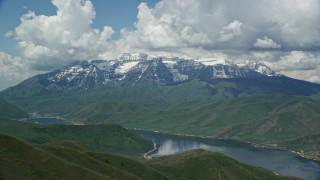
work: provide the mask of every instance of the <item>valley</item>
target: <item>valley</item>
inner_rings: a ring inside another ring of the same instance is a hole
[[[301,158],[298,154],[283,150],[274,150],[266,148],[255,147],[247,143],[228,139],[222,139],[203,137],[164,134],[160,132],[156,132],[137,130],[135,132],[142,135],[145,138],[151,141],[159,146],[157,151],[152,156],[156,158],[171,155],[175,155],[192,150],[199,149],[203,149],[207,151],[221,153],[238,161],[243,163],[268,169],[278,174],[299,177],[305,179],[319,179],[320,163],[316,161],[308,160]]]
[[[214,61],[199,62],[180,59],[161,59],[129,61],[114,60],[109,62],[99,61],[90,61],[76,62],[51,72],[30,78],[15,86],[0,92],[0,98],[4,99],[0,105],[6,110],[0,112],[0,133],[23,140],[29,145],[72,163],[88,162],[83,168],[88,168],[100,175],[112,178],[118,173],[126,170],[120,167],[110,167],[100,163],[93,165],[92,157],[83,160],[79,157],[83,151],[100,151],[99,157],[114,156],[139,163],[148,170],[141,170],[149,175],[138,175],[130,170],[126,175],[126,179],[137,178],[147,179],[151,177],[163,177],[176,179],[194,176],[185,169],[176,169],[171,172],[172,167],[164,166],[161,157],[150,162],[143,160],[143,154],[153,149],[153,143],[132,131],[138,129],[173,134],[208,137],[216,139],[222,139],[249,142],[257,146],[298,152],[302,156],[311,159],[319,160],[318,137],[320,133],[320,101],[318,97],[320,90],[320,85],[289,78],[275,72],[263,64],[251,63],[240,65],[225,62],[221,64]],[[186,163],[189,168],[196,169],[189,162],[200,163],[202,156],[217,158],[222,158],[208,152],[194,149],[200,148],[216,152],[220,151],[197,145],[192,151],[168,157],[169,161],[176,163]],[[217,167],[211,171],[226,178],[245,177],[255,177],[261,171],[249,170],[244,174],[237,171],[231,172],[224,170],[217,172]],[[265,166],[256,162],[252,163],[227,153],[221,152],[242,162],[278,171],[270,166]],[[297,176],[308,179],[309,175],[303,174],[294,174],[291,168],[292,173],[279,173],[283,175]],[[30,119],[27,113],[31,113],[42,118]],[[275,174],[271,172],[263,175],[264,179]],[[312,174],[310,179],[316,179],[317,175]],[[45,117],[61,117],[62,120]],[[191,157],[190,161],[179,160]],[[231,163],[226,166],[232,166],[233,161],[226,160]],[[194,177],[204,174],[200,171]],[[270,164],[281,164],[279,161]],[[65,146],[72,149],[65,150]]]
[[[110,180],[301,180],[320,180],[320,0],[265,0],[261,1],[249,0],[43,0],[0,0],[0,46],[0,180],[61,180]]]
[[[193,150],[174,156],[163,157],[150,160],[146,160],[142,159],[142,150],[137,153],[132,153],[136,147],[132,142],[126,143],[124,139],[118,139],[124,137],[128,139],[134,138],[138,144],[150,149],[153,147],[146,140],[136,134],[117,129],[112,125],[98,125],[108,128],[108,131],[100,135],[99,138],[113,144],[107,148],[101,142],[98,147],[96,144],[90,144],[96,140],[85,141],[86,139],[95,137],[91,127],[80,134],[75,132],[73,125],[60,125],[58,129],[69,129],[68,131],[58,130],[65,133],[60,133],[49,129],[55,128],[50,125],[46,126],[42,126],[31,123],[8,120],[1,120],[0,127],[0,177],[3,179],[14,179],[25,178],[29,179],[58,178],[85,179],[158,179],[192,179],[196,177],[205,179],[215,177],[219,174],[219,177],[237,179],[254,179],[258,178],[265,179],[298,179],[298,178],[275,175],[274,172],[264,169],[243,164],[219,153],[215,153],[202,150]],[[207,164],[206,168],[199,171],[193,170],[202,164]],[[38,128],[47,129],[44,131],[37,131]],[[37,137],[35,140],[29,137]],[[209,172],[211,173],[203,173],[203,171]],[[5,135],[2,134],[9,134],[13,136]],[[12,136],[18,137],[19,139],[12,137]],[[85,132],[84,136],[80,135]]]
[[[224,138],[248,141],[256,144],[273,148],[288,148],[281,142],[295,140],[303,137],[312,136],[320,134],[320,103],[316,97],[299,94],[298,88],[292,87],[291,91],[298,95],[289,95],[288,91],[279,90],[279,93],[264,87],[259,90],[253,90],[257,87],[262,87],[256,84],[244,87],[239,81],[223,80],[217,80],[212,84],[200,81],[192,81],[172,86],[152,86],[144,85],[129,87],[117,87],[100,88],[88,90],[79,89],[70,91],[54,92],[41,95],[26,95],[17,92],[20,88],[0,93],[0,95],[27,112],[34,112],[46,116],[60,116],[77,124],[93,124],[116,123],[130,129],[156,130],[172,134],[190,134],[198,136],[207,136],[219,138]],[[303,151],[305,155],[318,160],[317,147],[310,147]],[[305,147],[301,145],[290,150],[301,152]],[[302,93],[313,90],[317,86],[313,85]]]
[[[232,178],[236,179],[241,178],[251,179],[260,178],[269,179],[267,178],[280,179],[298,179],[289,177],[277,176],[270,171],[242,164],[218,153],[212,153],[201,150],[192,151],[175,157],[168,157],[161,159],[148,162],[142,162],[125,158],[118,156],[102,153],[89,148],[80,148],[73,143],[65,143],[63,147],[53,144],[37,146],[31,145],[8,136],[0,135],[0,159],[2,163],[0,165],[0,177],[5,179],[20,178],[40,179],[44,178],[101,179],[178,179],[182,178],[191,179],[194,177],[206,178],[216,176],[220,171],[220,176],[224,178]],[[204,163],[209,166],[204,171],[212,172],[209,174],[205,174],[200,171],[188,171],[194,168],[189,166],[190,163],[197,163],[192,166]],[[185,168],[172,170],[172,167],[185,167],[180,165],[186,165]],[[184,156],[183,161],[180,157]],[[20,149],[24,149],[23,153]]]

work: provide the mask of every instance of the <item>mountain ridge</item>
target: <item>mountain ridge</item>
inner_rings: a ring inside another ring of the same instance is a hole
[[[102,87],[106,87],[116,85],[132,86],[143,83],[147,83],[155,85],[173,85],[197,79],[203,81],[208,81],[214,79],[247,78],[270,77],[282,77],[284,76],[272,70],[264,64],[256,62],[234,63],[226,60],[204,59],[197,60],[176,58],[157,57],[149,59],[144,58],[136,59],[131,59],[101,60],[77,61],[47,73],[38,75],[28,79],[21,83],[32,83],[36,81],[41,85],[48,87],[48,85],[51,89],[62,90],[78,88],[90,89]]]
[[[42,144],[51,142],[64,140],[75,141],[79,142],[92,147],[101,151],[120,154],[133,155],[142,157],[143,153],[144,153],[153,147],[152,143],[144,139],[138,135],[127,130],[119,125],[113,124],[91,125],[41,125],[26,121],[22,121],[8,120],[0,117],[0,134],[3,134],[23,139],[29,143],[38,144]]]
[[[26,118],[28,116],[27,113],[26,113],[14,105],[10,104],[4,100],[0,98],[0,117],[2,118],[15,119],[19,119]]]

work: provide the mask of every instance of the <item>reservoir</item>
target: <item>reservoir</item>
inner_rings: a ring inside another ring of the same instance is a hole
[[[156,144],[160,145],[158,152],[151,156],[155,157],[171,155],[194,149],[199,149],[199,148],[214,152],[218,152],[244,163],[265,168],[273,171],[281,175],[296,176],[308,180],[320,180],[320,163],[315,161],[303,158],[296,154],[288,151],[280,150],[274,150],[262,148],[258,148],[246,143],[238,141],[207,138],[184,136],[171,135],[147,131],[136,130],[135,132]]]
[[[315,161],[303,158],[296,154],[288,151],[267,149],[263,148],[258,148],[246,143],[239,141],[198,137],[186,136],[170,135],[149,131],[135,130],[133,131],[156,144],[160,146],[157,152],[151,156],[156,157],[177,154],[186,151],[200,148],[209,151],[221,153],[238,161],[244,163],[255,166],[263,167],[263,168],[271,170],[278,174],[299,177],[308,180],[320,180],[320,163]],[[53,117],[40,117],[42,118],[37,118],[27,121],[43,125],[62,124],[71,125],[73,122]]]

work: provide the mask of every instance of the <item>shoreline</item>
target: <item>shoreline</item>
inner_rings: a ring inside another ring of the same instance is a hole
[[[246,140],[237,139],[227,138],[221,138],[213,136],[202,136],[190,134],[176,133],[168,131],[156,130],[147,130],[135,128],[130,130],[141,131],[147,131],[155,133],[159,133],[167,135],[183,136],[190,137],[205,138],[212,139],[225,140],[229,140],[242,142],[250,145],[256,148],[259,148],[271,150],[275,150],[288,151],[292,153],[296,154],[303,158],[307,159],[312,160],[320,164],[320,158],[319,158],[312,156],[306,155],[300,152],[295,151],[286,147],[281,147],[269,146],[265,144],[259,144]]]
[[[145,159],[149,160],[153,158],[151,155],[157,151],[158,151],[158,146],[160,146],[156,144],[152,144],[154,145],[154,149],[151,150],[145,153],[143,156]]]
[[[261,144],[262,145],[258,144],[254,144],[256,143],[247,142],[251,145],[258,148],[268,149],[273,150],[277,150],[288,151],[292,153],[296,154],[303,158],[315,161],[318,163],[320,163],[320,158],[315,157],[313,156],[307,155],[303,153],[296,151],[293,150],[286,147],[283,147],[279,146],[281,147],[277,146],[279,147],[265,145]]]
[[[41,119],[54,119],[58,120],[62,122],[66,122],[68,123],[63,125],[74,125],[76,126],[81,125],[85,125],[84,123],[77,121],[71,121],[60,116],[34,116],[35,117],[23,118],[18,120],[18,121],[27,122],[31,122],[36,124],[40,124],[36,122],[34,122],[34,120]],[[60,123],[55,123],[58,124],[62,124]]]

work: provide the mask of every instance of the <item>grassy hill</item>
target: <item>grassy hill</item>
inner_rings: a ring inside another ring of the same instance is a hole
[[[224,135],[234,137],[239,137],[249,139],[272,140],[290,140],[305,136],[317,134],[320,132],[320,101],[308,98],[301,97],[297,97],[289,98],[284,97],[279,99],[280,104],[273,104],[272,110],[263,116],[249,124],[244,123],[234,127],[228,132]],[[254,108],[252,112],[257,112]]]
[[[0,92],[0,97],[28,112],[37,112],[43,114],[64,114],[69,112],[84,105],[95,103],[101,104],[115,102],[146,104],[170,104],[186,102],[213,100],[222,100],[239,97],[270,95],[282,95],[309,96],[319,94],[320,90],[320,85],[311,83],[304,81],[296,80],[285,77],[267,78],[254,78],[214,79],[209,82],[205,82],[196,80],[171,86],[154,86],[150,85],[128,86],[117,85],[105,88],[101,88],[89,90],[81,89],[77,89],[62,91],[52,90],[56,88],[41,86],[36,82],[22,83],[16,86]]]
[[[320,129],[320,101],[306,97],[284,96],[249,96],[245,97],[234,98],[227,100],[216,100],[198,101],[159,105],[147,105],[134,103],[114,102],[100,104],[96,103],[87,105],[77,109],[64,116],[68,119],[75,120],[79,120],[86,123],[119,123],[128,128],[138,128],[152,130],[161,130],[165,132],[225,137],[237,139],[244,139],[256,141],[286,140],[293,139],[307,135],[311,135],[319,133]]]
[[[99,125],[86,125],[82,126],[64,125],[57,125],[43,126],[32,123],[16,121],[6,120],[0,119],[0,133],[23,139],[31,143],[40,144],[55,141],[65,140],[69,140],[79,142],[95,148],[100,150],[118,154],[127,154],[137,156],[142,156],[146,152],[153,148],[153,144],[145,140],[141,137],[125,129],[118,125],[113,124]]]
[[[38,146],[40,148],[63,159],[86,168],[104,175],[106,175],[116,179],[164,179],[165,175],[161,172],[148,166],[141,162],[134,160],[115,155],[108,154],[99,152],[93,149],[81,148],[74,147],[75,142],[64,142],[64,147],[60,146],[55,143],[46,144]],[[67,143],[72,143],[71,148]]]
[[[213,95],[210,89],[206,83],[198,81],[193,81],[188,83],[184,83],[176,86],[152,86],[112,87],[89,90],[77,89],[79,90],[57,92],[35,93],[35,94],[27,92],[25,88],[21,87],[10,89],[0,92],[0,96],[19,107],[28,112],[37,112],[41,114],[66,114],[73,110],[89,104],[96,103],[100,104],[103,103],[110,103],[115,102],[147,104],[168,104],[176,102],[180,102],[210,99]],[[29,91],[33,92],[36,91],[32,89]]]
[[[271,171],[266,170],[261,168],[254,167],[240,163],[219,153],[214,153],[203,150],[194,150],[173,156],[164,157],[154,160],[152,160],[149,164],[153,167],[169,174],[169,177],[175,179],[230,179],[228,180],[245,179],[249,180],[252,179],[296,179],[287,177],[277,176]]]
[[[76,148],[74,142],[66,142],[63,143],[66,147],[57,146],[53,143],[35,146],[5,135],[0,135],[0,178],[7,179],[115,179],[160,179],[164,177],[164,175],[152,168],[139,162],[118,156],[97,152],[93,149],[82,148],[78,148],[79,144]],[[71,147],[67,144],[71,143]]]
[[[303,156],[318,160],[319,162],[320,158],[320,134],[316,134],[316,135],[307,136],[303,137],[288,141],[281,142],[278,146],[293,150],[302,154]]]
[[[2,99],[0,99],[0,117],[14,119],[19,119],[27,117],[27,113],[25,113],[25,112],[21,110],[17,107],[11,104],[10,104],[4,100]]]
[[[69,141],[58,142],[40,145],[35,146],[5,135],[0,135],[0,179],[96,179],[164,179],[211,179],[219,176],[223,179],[295,179],[293,178],[285,177],[274,175],[271,171],[242,164],[221,154],[207,152],[202,150],[197,150],[174,156],[167,157],[147,162],[140,162],[118,156],[97,152],[89,147]]]
[[[124,87],[118,86],[89,90],[80,89],[71,91],[52,92],[48,91],[38,92],[31,88],[37,86],[11,88],[0,93],[4,97],[26,111],[49,115],[61,115],[68,119],[76,122],[79,121],[89,124],[116,123],[128,128],[138,128],[150,130],[156,129],[168,132],[193,134],[198,135],[219,136],[257,141],[282,140],[287,140],[320,133],[320,100],[306,96],[317,94],[318,85],[288,78],[254,78],[252,79],[228,79],[224,80],[218,79],[211,82],[193,81],[172,86],[142,86]]]
[[[24,142],[5,135],[0,135],[0,179],[45,179],[43,178],[52,179],[111,179],[107,177],[85,168],[64,160]]]

